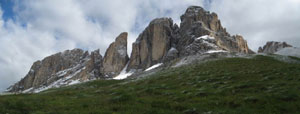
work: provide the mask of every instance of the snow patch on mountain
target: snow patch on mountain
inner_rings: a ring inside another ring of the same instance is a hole
[[[113,79],[118,80],[126,79],[128,77],[134,73],[130,71],[128,72],[126,72],[126,70],[128,66],[129,63],[127,63],[127,64],[122,70],[119,75],[113,78]]]
[[[221,50],[210,50],[205,53],[225,53],[229,51]]]
[[[215,39],[215,38],[208,35],[206,35],[196,38],[196,40],[203,40],[201,41],[211,47],[218,48],[218,46],[211,42],[216,40]]]
[[[72,78],[78,74],[87,67],[84,67],[71,74],[67,76],[64,76],[68,73],[67,72],[78,69],[79,65],[78,65],[72,68],[61,71],[55,74],[58,74],[58,77],[63,77],[58,80],[54,82],[47,86],[43,86],[38,88],[32,88],[22,91],[22,93],[29,93],[33,92],[34,93],[38,93],[52,88],[56,88],[64,86],[72,85],[77,84],[82,82],[78,79],[74,80]]]
[[[67,85],[72,85],[80,83],[80,80],[78,78],[77,80],[73,80]]]
[[[72,70],[72,68],[68,68],[70,69],[63,70],[56,73],[57,76],[60,77],[64,76],[65,75],[71,70]]]
[[[196,40],[205,39],[203,40],[211,39],[211,40],[216,38],[212,37],[208,36],[210,35],[205,35],[197,38],[196,39]]]
[[[162,65],[164,63],[160,63],[156,64],[146,69],[145,71],[149,71],[158,67]]]
[[[29,88],[29,89],[22,91],[22,93],[27,93],[33,90],[33,88]]]

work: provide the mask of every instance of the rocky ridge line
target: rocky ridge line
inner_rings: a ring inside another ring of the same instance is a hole
[[[122,33],[116,38],[115,42],[111,43],[103,58],[100,54],[98,49],[90,54],[79,49],[70,50],[47,57],[44,60],[35,62],[27,75],[20,81],[9,88],[9,92],[38,92],[50,88],[64,86],[96,79],[110,79],[116,77],[122,71],[121,75],[124,75],[123,71],[133,72],[137,73],[142,72],[146,69],[154,65],[167,63],[175,59],[190,56],[217,52],[240,53],[250,54],[255,53],[249,49],[247,43],[242,36],[237,35],[231,36],[222,26],[217,14],[209,12],[198,6],[190,6],[181,17],[180,28],[178,25],[174,24],[172,18],[158,18],[153,20],[138,37],[136,41],[132,45],[132,51],[130,59],[127,54],[127,39],[128,33]]]
[[[266,43],[263,47],[259,47],[258,52],[259,53],[273,54],[277,52],[278,51],[279,51],[284,48],[290,47],[294,47],[292,45],[288,44],[285,42],[280,42],[270,41]]]

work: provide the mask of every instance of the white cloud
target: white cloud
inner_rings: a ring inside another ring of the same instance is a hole
[[[78,3],[71,0],[45,0],[41,1],[31,0],[25,0],[27,1],[22,1],[18,3],[16,7],[16,11],[18,16],[17,20],[21,22],[25,23],[29,26],[41,32],[45,32],[46,31],[57,38],[57,40],[65,39],[69,39],[73,42],[75,42],[77,47],[94,48],[89,45],[95,41],[100,41],[97,43],[101,45],[100,39],[101,37],[101,28],[98,24],[87,19],[84,13],[81,9]]]
[[[8,86],[8,84],[11,84],[17,80],[19,80],[21,75],[24,75],[29,68],[33,61],[40,59],[54,52],[54,46],[57,42],[52,38],[50,34],[46,33],[41,33],[31,29],[32,28],[24,28],[17,24],[11,21],[5,22],[1,19],[2,25],[0,28],[0,50],[1,54],[0,59],[0,69],[1,75],[0,73],[1,78],[0,85],[1,89]]]
[[[300,14],[300,5],[299,0],[225,0],[227,1],[219,0],[214,0],[211,7],[211,10],[217,13],[222,22],[223,26],[226,27],[229,32],[233,34],[240,34],[244,36],[250,46],[253,50],[257,50],[259,46],[263,45],[268,41],[286,41],[291,44],[295,46],[300,47],[300,32],[298,32],[300,29],[300,22],[299,24],[300,17],[299,12]]]

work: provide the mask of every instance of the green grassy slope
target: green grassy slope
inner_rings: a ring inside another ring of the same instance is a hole
[[[71,114],[100,113],[116,113],[129,114],[136,113],[140,114],[173,113],[171,114],[182,113],[194,114],[201,113],[247,113],[251,114],[258,113],[293,113],[300,112],[300,64],[290,64],[278,61],[270,57],[261,56],[257,56],[251,59],[239,58],[231,58],[176,68],[165,70],[157,73],[145,79],[125,83],[129,80],[105,80],[107,81],[100,80],[78,85],[57,89],[53,89],[37,94],[24,94],[18,95],[0,96],[0,114],[24,114],[28,113],[37,114],[41,114],[45,113],[54,114],[66,113]]]

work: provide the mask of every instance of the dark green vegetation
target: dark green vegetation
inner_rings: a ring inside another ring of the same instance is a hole
[[[0,96],[0,114],[8,113],[13,114],[27,114],[25,113],[40,114],[46,113],[53,114],[74,114],[97,113],[126,113],[130,114],[135,113],[141,114],[144,113],[149,114],[164,113],[186,113],[190,114],[205,113],[248,113],[250,114],[259,113],[263,114],[268,113],[295,113],[300,112],[300,64],[290,64],[278,61],[270,57],[261,56],[257,56],[251,59],[239,58],[231,58],[176,68],[174,68],[162,71],[145,79],[126,83],[130,80],[116,81],[118,80],[109,80],[105,81],[101,80],[73,86],[57,89],[53,89],[37,94],[24,94],[18,95]]]
[[[289,56],[289,58],[300,61],[300,58],[292,56]]]

